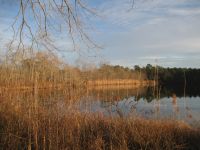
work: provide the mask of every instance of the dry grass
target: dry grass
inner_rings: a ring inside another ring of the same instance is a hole
[[[59,110],[55,107],[55,111],[48,112],[47,110],[34,107],[30,102],[30,106],[26,110],[9,108],[9,106],[5,107],[1,107],[0,116],[1,121],[0,124],[0,145],[1,149],[74,149],[96,150],[105,149],[121,150],[132,149],[158,149],[156,150],[165,149],[200,149],[199,143],[200,141],[200,132],[189,127],[186,124],[174,121],[152,121],[139,118],[122,118],[114,117],[114,118],[102,116],[101,114],[88,114],[72,111],[66,114],[61,115],[57,114]]]
[[[138,149],[165,149],[169,150],[174,149],[200,149],[199,143],[200,141],[200,130],[195,130],[183,123],[174,121],[167,120],[159,121],[147,120],[140,118],[130,118],[108,117],[104,116],[101,114],[88,114],[77,111],[71,107],[75,101],[79,100],[81,95],[88,94],[81,90],[75,91],[71,89],[67,89],[66,91],[54,91],[56,90],[48,91],[39,91],[25,92],[19,91],[13,92],[9,91],[0,93],[0,149],[4,150],[23,149],[56,149],[73,149],[77,150],[82,149],[88,150],[101,149],[115,150]],[[70,107],[73,109],[66,109]]]
[[[152,86],[154,85],[154,81],[152,80],[144,80],[128,79],[110,79],[108,80],[89,80],[87,84],[89,86],[96,86],[115,85],[115,86],[117,85],[121,86],[120,85],[124,86],[122,85],[130,85],[138,87],[139,86]]]
[[[60,108],[64,105],[70,107],[71,103],[79,99],[83,94],[87,94],[90,92],[82,85],[85,83],[77,69],[68,68],[61,70],[55,65],[53,68],[52,61],[44,61],[43,57],[37,57],[36,62],[31,60],[26,60],[19,69],[10,67],[10,66],[0,69],[0,81],[1,85],[0,94],[0,149],[4,150],[23,149],[43,149],[58,150],[62,149],[87,150],[95,150],[106,149],[115,150],[138,149],[170,149],[200,149],[199,143],[200,141],[200,132],[191,128],[184,124],[174,121],[152,121],[139,118],[130,118],[106,117],[99,114],[89,114],[81,113],[72,109],[64,111]],[[64,84],[66,90],[61,93],[47,91],[40,95],[38,88],[50,88],[51,90],[55,90],[59,84]],[[26,90],[31,87],[29,93],[18,91],[16,91],[13,95],[10,88],[16,89],[21,89],[22,86]],[[133,84],[131,80],[129,84]],[[58,94],[57,97],[53,95]]]

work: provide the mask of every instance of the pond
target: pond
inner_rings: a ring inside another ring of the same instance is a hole
[[[190,124],[190,125],[195,126],[200,124],[200,92],[199,88],[189,88],[185,89],[181,87],[168,87],[156,89],[155,88],[145,87],[136,88],[128,86],[121,87],[111,86],[113,87],[106,86],[108,87],[97,87],[85,89],[78,89],[74,90],[70,89],[66,90],[38,90],[38,92],[25,92],[20,91],[13,92],[1,93],[0,98],[1,105],[0,108],[2,112],[10,111],[11,112],[21,112],[24,114],[30,115],[30,112],[35,113],[35,107],[39,107],[37,110],[44,112],[47,117],[53,113],[61,115],[69,115],[74,111],[82,113],[82,114],[93,113],[104,116],[119,117],[140,117],[150,119],[167,119],[178,120],[183,121]]]
[[[176,149],[178,145],[187,145],[184,148],[198,149],[200,120],[200,98],[197,89],[187,91],[181,87],[173,88],[157,88],[141,87],[139,88],[126,86],[124,87],[113,86],[109,87],[77,88],[68,88],[60,90],[51,89],[30,91],[0,91],[0,137],[0,147],[7,149],[14,149],[16,146],[19,149],[45,149],[67,149],[81,149],[86,144],[90,145],[93,143],[98,146],[100,138],[106,149],[138,149],[147,148],[156,145],[153,149]],[[146,121],[146,119],[153,120],[165,120],[160,122],[154,121]],[[129,143],[131,147],[121,147],[124,142],[125,146]],[[96,148],[87,146],[83,149],[94,149]],[[167,120],[179,120],[182,122],[172,122]],[[191,125],[189,126],[181,121],[183,121]],[[147,145],[150,141],[151,145]]]
[[[200,123],[200,94],[198,89],[187,91],[180,87],[169,88],[161,88],[157,91],[152,88],[142,87],[144,88],[123,88],[119,89],[99,88],[89,91],[87,95],[83,96],[76,104],[76,108],[82,112],[89,113],[98,113],[101,115],[109,116],[130,117],[140,117],[150,119],[169,119],[183,121],[188,123],[194,126]]]

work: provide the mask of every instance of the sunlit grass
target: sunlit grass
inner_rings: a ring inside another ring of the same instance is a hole
[[[12,150],[15,149],[51,149],[55,150],[64,149],[98,149],[124,150],[129,149],[155,149],[159,150],[164,149],[200,149],[199,143],[200,139],[200,133],[198,129],[194,129],[184,123],[170,120],[147,120],[142,118],[132,117],[125,118],[116,116],[110,117],[95,113],[84,113],[73,108],[73,103],[77,102],[82,97],[89,94],[94,88],[97,93],[93,93],[104,99],[104,96],[117,100],[121,99],[118,88],[125,88],[123,95],[133,94],[139,97],[140,91],[131,91],[132,88],[139,88],[143,83],[139,80],[123,80],[118,79],[100,80],[90,80],[88,76],[91,72],[82,72],[78,69],[73,67],[64,66],[58,61],[47,55],[41,55],[31,59],[23,60],[18,67],[11,64],[0,67],[0,149]],[[109,89],[116,89],[117,97],[113,92],[105,91]],[[144,82],[144,86],[150,85],[149,80]],[[113,75],[122,76],[114,71]],[[121,68],[125,78],[126,72]],[[102,73],[102,79],[107,70]],[[174,105],[177,103],[174,98]],[[99,75],[98,70],[95,75]],[[88,84],[90,81],[95,83]],[[130,76],[134,72],[130,72]],[[96,84],[100,85],[97,88]],[[124,86],[127,82],[129,84]],[[23,92],[28,90],[30,92]],[[58,89],[61,91],[56,91]]]
[[[120,149],[192,149],[200,149],[199,144],[200,134],[199,130],[191,128],[190,126],[182,122],[170,120],[148,120],[136,117],[128,118],[113,117],[103,116],[103,114],[99,114],[85,113],[70,109],[66,112],[62,112],[59,107],[58,100],[53,100],[49,96],[49,103],[40,101],[36,98],[42,97],[42,95],[34,93],[25,94],[24,97],[18,93],[13,94],[2,95],[0,109],[0,147],[3,149],[92,149],[111,149],[115,150]],[[66,106],[71,105],[67,101]],[[66,101],[69,99],[66,96]]]

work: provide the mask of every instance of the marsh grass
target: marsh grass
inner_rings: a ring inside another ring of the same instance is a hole
[[[49,101],[44,101],[46,93],[44,92],[36,94],[36,93],[19,94],[18,92],[14,94],[9,93],[1,95],[0,116],[0,145],[1,149],[57,149],[83,149],[87,150],[102,149],[124,150],[129,149],[158,149],[156,150],[165,149],[199,149],[200,133],[198,129],[193,129],[185,123],[171,120],[148,120],[141,118],[124,118],[103,116],[103,114],[83,113],[71,108],[66,112],[61,111],[59,103],[59,99],[54,99],[49,96]],[[65,97],[67,102],[63,105],[69,106],[71,105],[68,101],[69,97]],[[55,94],[53,91],[51,95]],[[66,93],[64,92],[60,94]]]
[[[199,143],[200,141],[200,132],[191,128],[187,125],[180,122],[169,120],[156,121],[154,120],[147,120],[140,118],[107,117],[102,114],[86,113],[81,112],[73,108],[73,103],[79,100],[83,95],[87,95],[90,91],[83,85],[88,78],[82,77],[80,70],[68,66],[64,66],[56,59],[47,55],[40,54],[31,59],[27,59],[19,63],[19,66],[13,66],[11,63],[0,67],[0,149],[4,150],[27,149],[41,149],[58,150],[62,149],[87,150],[95,150],[106,149],[115,150],[138,149],[155,149],[159,150],[164,149],[200,149]],[[112,93],[109,92],[105,95],[113,97]],[[125,95],[129,92],[126,86]],[[102,86],[103,94],[106,88]],[[98,92],[97,95],[102,96]],[[114,99],[121,99],[119,97]],[[61,89],[58,91],[55,89]]]
[[[1,147],[4,149],[71,149],[140,149],[199,149],[199,141],[200,133],[181,123],[169,121],[152,121],[140,119],[105,118],[101,118],[100,116],[82,114],[78,113],[74,113],[69,116],[58,117],[53,115],[48,117],[40,113],[33,118],[27,119],[22,117],[14,116],[1,116]]]

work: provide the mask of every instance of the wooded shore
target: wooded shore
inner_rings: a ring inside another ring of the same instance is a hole
[[[85,87],[87,88],[101,86],[109,86],[115,88],[113,87],[119,88],[124,86],[133,87],[133,88],[136,87],[150,86],[154,86],[156,84],[155,81],[151,80],[140,80],[122,79],[115,79],[111,80],[93,80],[85,81],[78,85],[74,82],[73,81],[64,83],[57,84],[51,83],[38,83],[38,82],[34,84],[30,85],[19,85],[21,84],[5,86],[0,86],[0,90],[31,90],[36,88],[39,89],[55,89],[72,88],[76,88],[79,86]]]
[[[87,85],[91,86],[106,85],[132,85],[139,86],[137,85],[144,86],[151,86],[155,85],[155,81],[153,80],[140,80],[124,79],[118,79],[108,80],[104,79],[106,80],[89,80],[87,83]]]

